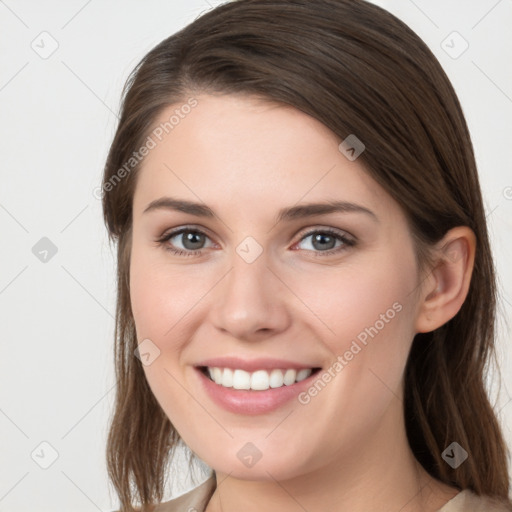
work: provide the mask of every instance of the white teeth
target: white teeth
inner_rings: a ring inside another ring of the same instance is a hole
[[[297,373],[296,370],[290,369],[288,369],[284,375],[284,384],[286,385],[290,385],[294,383],[296,378]]]
[[[270,388],[278,388],[284,385],[288,386],[305,379],[312,374],[312,369],[302,369],[298,371],[294,369],[289,369],[285,370],[275,369],[271,370],[270,373],[266,370],[259,370],[251,373],[240,369],[221,368],[217,367],[212,368],[208,367],[207,369],[211,378],[215,383],[228,388],[232,388],[240,390],[267,390]]]
[[[246,390],[250,389],[250,374],[247,372],[239,369],[235,369],[233,373],[233,388],[236,389],[246,389]]]
[[[217,384],[221,384],[222,378],[222,370],[219,368],[213,368],[213,376],[214,380]]]
[[[253,390],[265,390],[269,388],[269,375],[267,371],[263,370],[260,370],[253,373],[250,378],[250,388]]]
[[[271,388],[275,388],[282,387],[284,383],[284,380],[282,371],[278,369],[275,369],[271,371],[269,380],[269,384]]]
[[[224,369],[224,370],[222,374],[222,380],[221,382],[222,386],[227,387],[232,387],[233,385],[233,371],[228,368]]]
[[[312,371],[313,370],[307,369],[302,369],[297,372],[297,374],[296,381],[299,382],[305,379],[311,375]]]

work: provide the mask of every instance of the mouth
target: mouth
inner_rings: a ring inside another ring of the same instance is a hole
[[[199,387],[213,403],[227,411],[239,415],[260,415],[269,414],[288,404],[293,404],[294,400],[310,386],[317,377],[322,368],[291,361],[272,359],[259,359],[247,360],[231,357],[224,357],[201,362],[193,367],[198,378]]]
[[[234,390],[259,392],[291,386],[309,378],[318,373],[321,369],[320,367],[304,368],[299,369],[287,368],[283,368],[261,369],[251,372],[236,368],[201,366],[196,367],[207,379],[221,387]]]

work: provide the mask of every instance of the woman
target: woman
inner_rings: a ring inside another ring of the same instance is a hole
[[[142,60],[127,83],[119,125],[107,160],[103,184],[103,209],[110,236],[118,245],[118,295],[115,356],[118,390],[107,450],[109,473],[125,512],[139,502],[143,511],[360,510],[440,511],[511,510],[506,445],[484,387],[485,365],[494,352],[495,280],[479,182],[469,133],[456,95],[440,65],[424,43],[396,17],[369,3],[351,0],[238,0],[215,8],[157,46]],[[204,484],[175,500],[161,504],[166,469],[180,440],[214,471]]]

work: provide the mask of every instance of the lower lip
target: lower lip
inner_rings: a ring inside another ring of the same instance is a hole
[[[198,367],[193,368],[199,376],[202,384],[207,393],[214,402],[221,407],[233,413],[249,415],[256,415],[271,412],[277,409],[298,396],[303,391],[311,384],[312,380],[316,379],[318,371],[312,374],[307,378],[291,385],[287,385],[277,388],[270,388],[264,391],[246,390],[236,390],[233,388],[227,388],[217,384],[206,376]]]

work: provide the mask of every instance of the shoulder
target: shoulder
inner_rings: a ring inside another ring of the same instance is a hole
[[[512,507],[504,501],[488,496],[475,494],[469,489],[465,489],[459,493],[442,507],[438,512],[512,512]]]

